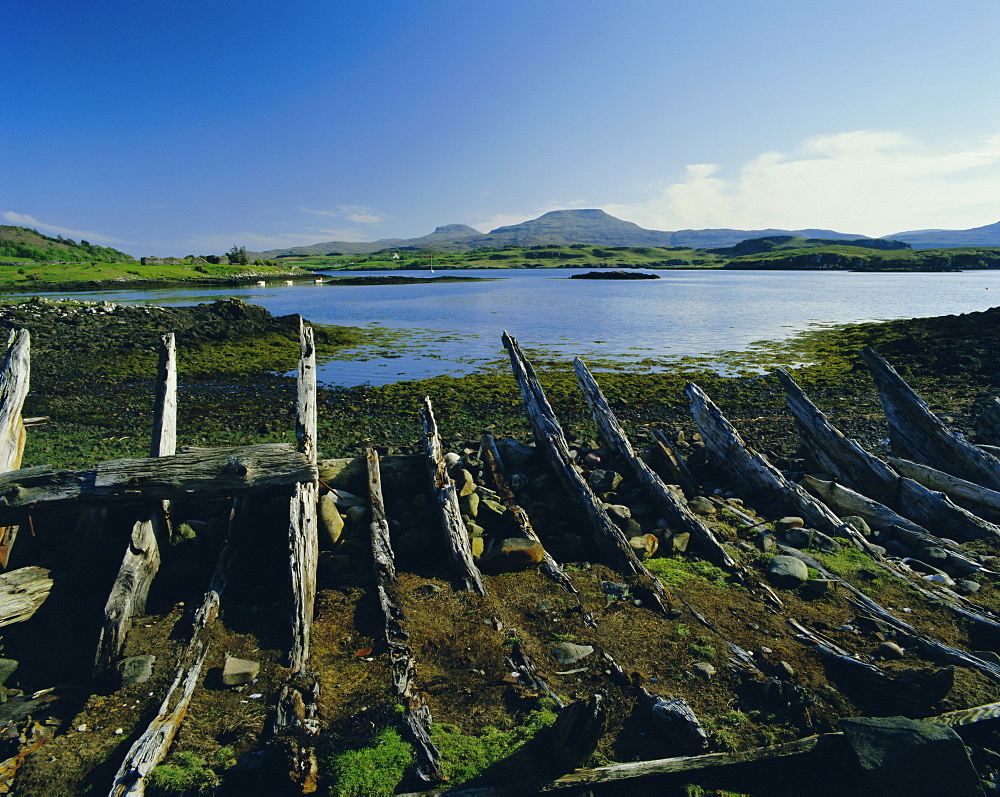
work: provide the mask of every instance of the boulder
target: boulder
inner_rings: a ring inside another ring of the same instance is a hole
[[[645,534],[634,536],[629,539],[629,543],[640,559],[647,559],[653,556],[656,552],[659,546],[659,542],[656,536],[652,534]]]
[[[156,659],[155,655],[142,655],[125,658],[119,663],[117,668],[122,688],[147,681],[152,677],[154,664]]]
[[[794,528],[803,528],[805,524],[804,520],[800,517],[792,516],[787,516],[775,521],[774,528],[776,533],[780,534]]]
[[[241,686],[249,683],[257,677],[260,667],[259,662],[228,656],[225,659],[222,675],[222,683],[226,686]]]
[[[792,556],[778,555],[771,558],[767,571],[767,578],[775,586],[779,588],[790,589],[798,588],[809,580],[808,568],[803,562]]]
[[[707,498],[700,496],[696,496],[688,501],[688,507],[693,513],[704,516],[709,516],[717,513],[716,505]]]
[[[598,469],[590,472],[588,476],[588,483],[596,494],[612,492],[619,486],[623,479],[622,475],[614,471]]]
[[[327,493],[319,498],[319,513],[320,525],[332,545],[336,544],[340,538],[344,528],[344,521],[337,507],[337,503],[333,494]]]
[[[544,554],[543,546],[539,542],[525,538],[510,538],[502,541],[498,556],[506,569],[522,569],[539,563],[543,560]]]
[[[551,654],[556,661],[563,665],[573,664],[594,653],[594,647],[589,645],[581,645],[568,642],[564,642],[552,649]]]
[[[841,521],[849,524],[864,537],[870,537],[872,532],[870,526],[862,517],[856,516],[844,516]]]
[[[864,775],[863,789],[865,793],[911,795],[983,795],[979,777],[961,738],[950,726],[896,716],[842,718],[839,724]]]

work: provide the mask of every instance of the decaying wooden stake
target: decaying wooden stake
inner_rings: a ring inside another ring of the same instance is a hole
[[[405,615],[393,596],[396,574],[381,486],[381,476],[377,451],[369,448],[366,453],[368,484],[372,515],[370,530],[378,594],[384,620],[384,634],[388,648],[393,682],[399,702],[404,707],[404,723],[416,751],[416,775],[425,784],[439,783],[445,779],[438,750],[430,738],[432,719],[430,709],[415,684],[416,666],[405,625]]]
[[[423,427],[427,468],[450,556],[457,575],[467,589],[483,596],[487,591],[480,572],[474,562],[468,532],[462,519],[455,484],[448,474],[444,459],[440,438],[429,397],[425,397],[421,418]]]
[[[664,613],[671,611],[670,598],[660,581],[645,567],[620,530],[611,520],[590,487],[573,464],[569,454],[569,447],[557,418],[548,401],[531,365],[521,351],[516,340],[505,331],[501,339],[509,354],[513,373],[519,386],[526,412],[537,444],[572,499],[580,508],[591,527],[596,541],[602,547],[612,566],[621,573],[635,576],[647,593],[651,603]]]
[[[716,565],[732,572],[742,569],[725,550],[717,537],[660,478],[650,467],[637,456],[624,430],[613,413],[600,387],[581,359],[575,358],[574,366],[579,386],[591,409],[592,416],[600,431],[603,440],[620,459],[627,463],[638,481],[673,525],[691,534],[705,559]]]
[[[10,332],[7,351],[2,373],[0,373],[0,473],[20,469],[26,438],[26,431],[21,413],[30,385],[30,334],[25,328]],[[7,568],[11,550],[18,532],[18,526],[0,527],[0,566]]]
[[[302,793],[314,793],[318,785],[318,764],[314,743],[319,732],[318,703],[320,684],[317,673],[307,670],[316,591],[316,579],[318,560],[318,477],[296,483],[290,503],[289,520],[290,573],[292,600],[292,636],[288,661],[295,674],[281,689],[272,732],[277,741],[284,742],[293,779]],[[317,393],[314,331],[300,319],[300,352],[297,381],[296,435],[298,452],[315,468],[317,460]]]
[[[160,565],[159,542],[170,540],[169,501],[162,501],[150,506],[149,519],[138,520],[131,531],[129,544],[105,607],[105,617],[98,641],[93,673],[97,677],[109,669],[123,648],[126,636],[135,617],[144,613],[147,596]],[[177,383],[175,337],[171,333],[162,337],[154,404],[153,429],[150,450],[150,457],[170,456],[176,452]]]
[[[190,639],[181,656],[176,676],[159,708],[157,715],[144,732],[132,745],[117,773],[109,797],[122,797],[126,795],[141,795],[145,793],[146,777],[165,757],[186,713],[199,680],[210,645],[210,629],[217,617],[223,592],[227,582],[231,559],[231,543],[227,542],[220,552],[217,565],[210,585],[195,615]],[[245,509],[245,498],[236,498],[231,512],[229,538],[235,537],[234,529],[242,520]]]

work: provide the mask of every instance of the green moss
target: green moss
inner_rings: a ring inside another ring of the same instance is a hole
[[[209,767],[205,759],[190,751],[176,753],[172,762],[155,767],[150,776],[151,785],[162,794],[174,795],[210,794],[219,783],[218,777]]]
[[[549,709],[541,709],[532,713],[524,724],[508,730],[503,730],[487,725],[476,735],[463,734],[456,726],[442,723],[433,725],[431,731],[432,740],[441,752],[444,772],[454,786],[471,779],[495,763],[510,756],[516,749],[531,739],[541,730],[554,722],[557,715]]]
[[[644,563],[650,571],[657,575],[664,584],[669,587],[680,587],[686,582],[696,578],[702,578],[721,586],[725,584],[726,572],[720,568],[700,560],[688,561],[683,559],[665,558],[653,558]]]
[[[378,735],[374,745],[360,750],[352,750],[341,752],[331,757],[326,763],[326,774],[329,779],[329,794],[338,797],[373,797],[393,794],[397,785],[402,779],[407,768],[413,760],[413,754],[410,746],[394,728],[387,728]]]

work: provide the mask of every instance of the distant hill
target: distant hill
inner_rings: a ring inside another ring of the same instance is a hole
[[[1000,221],[992,224],[970,229],[960,230],[930,229],[899,232],[885,237],[906,242],[916,249],[935,248],[946,248],[980,246],[1000,246]]]
[[[16,226],[0,225],[0,261],[7,258],[24,259],[36,262],[58,261],[63,262],[131,262],[136,259],[131,256],[112,248],[94,245],[84,240],[78,243],[72,239],[46,236],[31,228]]]
[[[439,227],[430,235],[409,239],[382,239],[371,242],[354,242],[334,241],[307,246],[273,250],[261,254],[266,257],[337,254],[368,254],[385,249],[455,251],[467,251],[490,247],[584,244],[602,246],[643,246],[705,248],[732,246],[746,239],[783,235],[844,240],[860,239],[864,236],[820,229],[790,230],[772,229],[747,231],[731,229],[685,230],[674,232],[649,230],[615,217],[599,209],[554,210],[532,220],[482,233],[466,225],[454,224]]]

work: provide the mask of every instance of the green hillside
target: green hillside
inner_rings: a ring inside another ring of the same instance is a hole
[[[135,258],[116,249],[95,245],[83,240],[79,242],[59,236],[54,238],[43,234],[34,229],[16,226],[0,225],[0,262],[100,262],[119,263],[134,262]]]
[[[523,246],[521,247],[485,248],[469,252],[445,252],[386,250],[366,255],[316,256],[307,257],[295,256],[280,257],[278,261],[313,270],[324,269],[367,270],[390,269],[396,270],[538,268],[626,268],[719,267],[725,264],[726,259],[706,251],[666,247],[595,246],[587,244]]]

